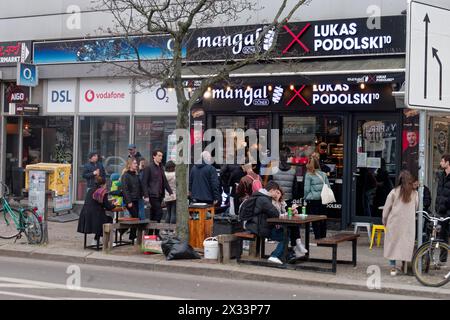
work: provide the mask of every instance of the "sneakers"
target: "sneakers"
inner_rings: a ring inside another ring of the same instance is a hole
[[[395,268],[391,268],[390,275],[392,276],[396,276],[398,274],[398,270]]]
[[[97,246],[97,240],[93,239],[90,244],[90,246]],[[101,239],[99,242],[99,245],[102,245]]]
[[[279,258],[271,256],[271,257],[268,258],[268,261],[272,263],[280,264],[280,265],[284,263],[279,259]]]
[[[295,255],[298,258],[300,258],[304,256],[308,251],[304,246],[302,243],[300,238],[296,239],[296,245],[294,249]]]

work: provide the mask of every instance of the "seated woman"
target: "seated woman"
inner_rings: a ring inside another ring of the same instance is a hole
[[[96,234],[92,245],[96,245],[97,242],[103,234],[103,224],[108,223],[112,223],[112,218],[105,214],[107,209],[109,211],[115,208],[115,205],[108,201],[108,195],[105,183],[105,179],[99,175],[95,179],[95,188],[90,188],[86,195],[85,202],[80,215],[77,232],[85,234]]]

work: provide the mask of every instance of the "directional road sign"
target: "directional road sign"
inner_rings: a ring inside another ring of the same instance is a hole
[[[406,100],[408,106],[420,108],[450,109],[450,30],[449,26],[450,18],[450,10],[423,3],[416,1],[411,1],[409,6],[408,15],[407,63],[407,85]]]

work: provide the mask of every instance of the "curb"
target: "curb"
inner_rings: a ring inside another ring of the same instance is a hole
[[[90,253],[83,257],[70,255],[42,253],[30,251],[20,251],[6,250],[0,248],[0,256],[22,258],[27,258],[50,261],[66,262],[101,266],[137,269],[159,272],[169,272],[210,277],[222,278],[236,280],[244,280],[281,283],[285,284],[305,286],[315,286],[327,288],[380,293],[410,296],[415,297],[439,299],[450,299],[450,290],[424,287],[419,291],[415,286],[405,285],[401,285],[401,287],[391,286],[387,286],[371,290],[366,285],[356,281],[345,283],[325,280],[325,281],[302,278],[294,278],[272,274],[270,275],[253,273],[248,271],[238,270],[239,265],[235,265],[229,270],[209,268],[201,265],[191,266],[171,264],[165,261],[157,262],[139,262],[127,260],[111,259],[112,258],[104,259],[100,257],[91,257],[95,252]]]

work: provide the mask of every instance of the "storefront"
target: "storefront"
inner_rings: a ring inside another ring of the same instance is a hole
[[[137,85],[131,78],[119,79],[97,78],[93,79],[57,79],[41,80],[41,85],[33,89],[31,101],[40,105],[39,114],[29,115],[10,115],[6,105],[4,111],[4,151],[2,155],[5,164],[2,178],[16,195],[20,195],[23,187],[23,169],[29,164],[44,162],[69,163],[73,165],[72,198],[76,201],[84,201],[86,185],[82,176],[83,166],[88,160],[88,153],[92,150],[99,152],[108,177],[113,173],[122,171],[127,160],[129,143],[135,143],[137,148],[146,159],[151,159],[151,151],[157,148],[167,152],[169,137],[176,125],[176,100],[173,92],[159,87],[137,89]]]
[[[327,172],[337,202],[327,206],[326,214],[343,228],[352,222],[359,221],[381,222],[382,207],[402,167],[403,104],[397,104],[392,93],[400,89],[404,81],[405,16],[382,17],[383,29],[370,29],[366,24],[367,19],[353,19],[305,22],[288,24],[286,31],[278,35],[278,45],[272,62],[245,66],[231,73],[231,80],[208,89],[203,98],[192,112],[192,117],[196,122],[194,113],[205,112],[203,128],[233,129],[279,129],[279,150],[288,152],[288,163],[296,169],[296,184],[293,194],[294,201],[300,202],[303,197],[303,184],[306,162],[313,152],[319,153],[322,170]],[[262,29],[258,26],[197,30],[192,43],[188,44],[187,59],[205,61],[207,56],[223,59],[232,56],[239,60],[245,58],[245,52],[255,52],[254,40]],[[196,87],[196,80],[213,74],[214,67],[206,65],[189,66],[185,76],[187,87]],[[247,46],[240,47],[226,41],[235,37],[242,38]]]

